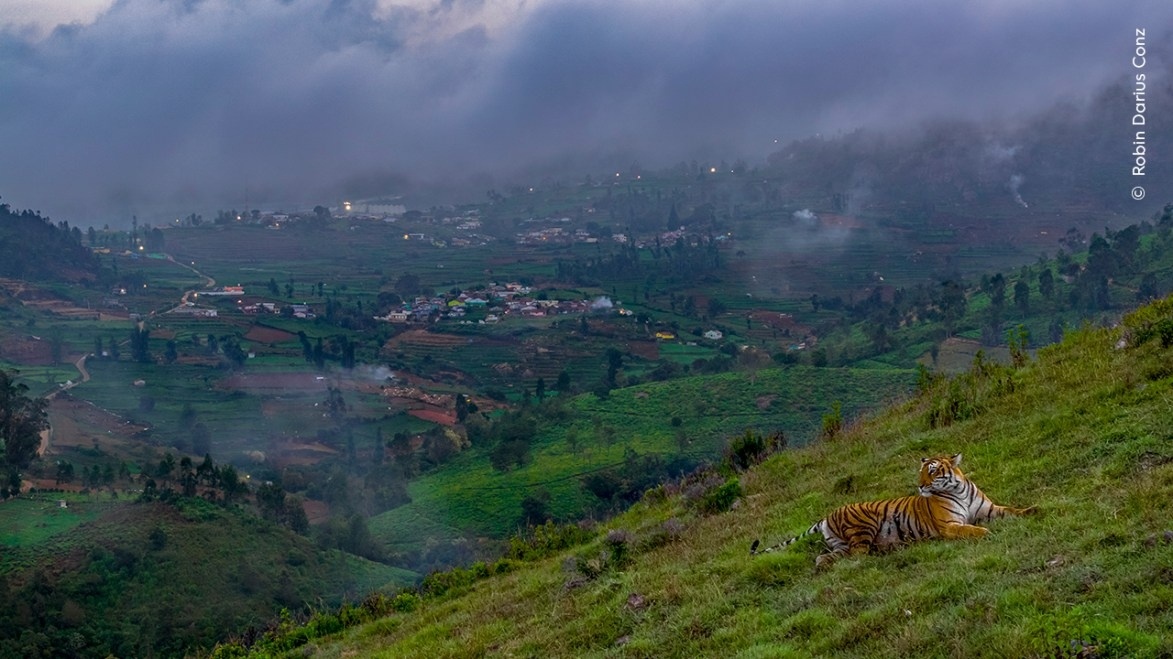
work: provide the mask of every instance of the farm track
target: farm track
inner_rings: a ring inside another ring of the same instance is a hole
[[[78,385],[91,381],[91,376],[84,362],[92,355],[88,353],[79,357],[73,364],[80,374],[80,380],[67,382],[45,396],[46,400],[52,399],[62,392],[66,392]],[[50,426],[41,432],[39,444],[36,455],[42,458],[49,449],[52,435],[52,429]],[[215,285],[215,279],[197,270],[192,266],[185,265],[175,260],[171,255],[167,255],[167,260],[176,265],[186,268],[205,280],[205,286],[209,288]],[[189,296],[195,292],[194,290],[185,291],[179,306],[184,306]],[[101,410],[107,413],[114,414],[108,410]]]
[[[75,368],[80,372],[81,378],[78,382],[70,381],[66,383],[46,396],[44,396],[47,401],[60,393],[71,389],[78,384],[90,381],[91,377],[85,366],[85,362],[90,355],[86,354],[78,358],[74,363]],[[37,457],[42,457],[49,448],[52,430],[52,428],[47,428],[40,433],[40,441],[37,452]]]
[[[193,265],[189,265],[179,262],[171,255],[167,253],[166,258],[169,262],[189,270],[205,281],[204,289],[212,289],[216,285],[216,280],[212,277],[196,269]],[[182,308],[188,304],[191,296],[199,292],[193,289],[185,291],[178,306],[172,309],[171,311]]]

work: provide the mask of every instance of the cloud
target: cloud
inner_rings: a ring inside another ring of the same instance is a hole
[[[0,29],[0,142],[8,155],[0,166],[5,201],[82,223],[237,206],[312,205],[376,187],[512,176],[622,156],[652,167],[695,157],[760,159],[781,140],[864,127],[909,124],[934,115],[1013,118],[1066,98],[1079,103],[1098,87],[1129,74],[1133,27],[1148,25],[1153,44],[1159,27],[1173,23],[1173,6],[1156,2],[1014,2],[940,3],[918,0],[866,3],[756,0],[680,3],[663,1],[521,0],[119,0],[91,20],[36,35],[16,24]]]

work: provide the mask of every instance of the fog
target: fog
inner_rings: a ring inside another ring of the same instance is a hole
[[[53,12],[69,2],[0,0],[0,56],[0,145],[0,192],[5,202],[83,225],[128,222],[132,213],[147,221],[230,207],[295,208],[356,197],[429,191],[480,198],[487,187],[561,176],[579,178],[592,168],[639,164],[649,168],[694,158],[747,159],[752,165],[793,138],[867,128],[908,126],[931,117],[1012,121],[1058,102],[1084,103],[1098,88],[1130,78],[1134,28],[1145,27],[1151,47],[1169,40],[1173,6],[1165,2],[1008,2],[849,2],[748,0],[715,3],[487,0],[396,2],[376,0],[124,0],[83,3],[84,10]],[[1012,157],[1014,145],[999,145],[990,158]],[[1006,186],[1017,196],[1021,179]]]

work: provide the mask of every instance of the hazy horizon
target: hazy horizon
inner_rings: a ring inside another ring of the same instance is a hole
[[[715,3],[483,0],[400,2],[378,0],[95,0],[82,3],[0,0],[0,91],[8,100],[0,111],[0,138],[10,154],[0,169],[2,201],[78,224],[167,219],[163,215],[233,207],[336,203],[346,196],[468,190],[475,197],[489,187],[617,165],[659,167],[694,158],[745,159],[755,165],[792,138],[854,130],[904,128],[932,118],[1013,121],[1061,102],[1080,104],[1106,85],[1131,78],[1135,28],[1145,28],[1153,65],[1168,66],[1157,46],[1169,40],[1173,6],[1157,2],[1040,2],[1025,7],[999,0],[951,5],[929,2],[865,3],[748,1]]]

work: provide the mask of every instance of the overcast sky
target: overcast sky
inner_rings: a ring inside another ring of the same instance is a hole
[[[1135,27],[1146,28],[1153,61],[1167,61],[1173,4],[1164,0],[1075,1],[813,0],[640,1],[526,0],[0,0],[0,195],[13,206],[34,208],[83,226],[127,217],[243,206],[247,189],[252,205],[335,203],[357,189],[393,188],[398,176],[421,180],[464,180],[487,173],[504,187],[515,172],[577,156],[598,159],[615,153],[653,167],[699,156],[760,162],[780,142],[814,133],[899,125],[937,116],[1014,118],[1063,100],[1080,101],[1108,82],[1130,79]]]

